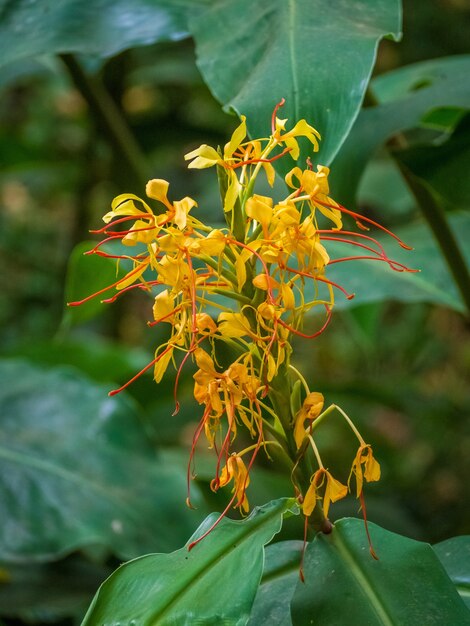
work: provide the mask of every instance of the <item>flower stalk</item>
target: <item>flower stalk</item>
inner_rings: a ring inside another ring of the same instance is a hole
[[[364,481],[377,481],[381,470],[371,450],[349,417],[336,404],[324,409],[323,394],[311,390],[302,373],[291,364],[295,336],[314,341],[330,324],[336,296],[353,298],[346,288],[327,277],[329,265],[370,258],[388,264],[392,271],[413,271],[389,258],[384,249],[370,234],[343,229],[343,219],[352,219],[362,231],[373,227],[385,230],[382,226],[341,206],[330,197],[327,166],[307,164],[304,170],[296,164],[284,178],[289,192],[281,201],[256,193],[256,181],[263,175],[272,187],[275,176],[273,163],[279,159],[299,159],[299,139],[309,141],[316,153],[321,135],[303,119],[287,131],[287,121],[276,117],[282,101],[273,112],[270,136],[248,141],[245,117],[222,150],[203,145],[184,156],[192,169],[216,167],[226,227],[215,230],[196,218],[197,202],[189,197],[171,201],[168,182],[157,178],[146,183],[147,201],[128,193],[115,198],[99,232],[106,238],[89,253],[112,257],[129,268],[124,277],[84,300],[114,291],[104,302],[113,302],[117,296],[134,288],[144,289],[153,296],[153,317],[148,326],[167,325],[170,337],[157,347],[154,358],[136,377],[110,394],[117,394],[150,368],[158,384],[170,366],[175,367],[175,414],[179,409],[178,386],[183,368],[194,364],[194,397],[201,407],[201,416],[193,437],[188,466],[188,506],[195,455],[204,438],[215,457],[214,476],[210,486],[213,491],[229,486],[232,495],[222,517],[232,506],[245,515],[249,510],[250,471],[259,453],[290,471],[295,494],[309,523],[318,530],[329,530],[329,505],[346,496],[354,478],[357,496],[362,502]],[[348,484],[342,484],[329,470],[315,439],[315,431],[335,411],[340,412],[358,439],[359,447],[353,459]],[[345,243],[360,254],[331,260],[326,246],[331,240]],[[324,310],[314,333],[304,333],[305,318],[312,310]],[[253,441],[242,449],[237,445],[240,429]],[[120,254],[109,248],[118,241],[129,250]],[[401,246],[406,247],[393,233],[389,233]],[[221,351],[224,343],[230,350]]]

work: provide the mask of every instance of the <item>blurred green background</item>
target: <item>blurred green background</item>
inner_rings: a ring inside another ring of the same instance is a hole
[[[0,347],[4,368],[15,363],[17,376],[39,376],[35,391],[42,389],[44,375],[65,365],[101,386],[102,394],[127,380],[149,361],[162,331],[147,328],[152,302],[145,294],[132,292],[112,305],[85,304],[81,309],[67,310],[64,302],[82,297],[112,281],[114,269],[105,261],[81,256],[93,243],[88,230],[99,227],[113,197],[125,192],[144,194],[77,88],[65,63],[59,57],[43,57],[18,65],[13,80],[4,69],[0,76]],[[470,454],[470,346],[468,321],[459,313],[432,304],[389,301],[356,306],[354,301],[336,313],[328,331],[312,343],[299,342],[296,360],[315,390],[324,392],[327,402],[340,404],[353,418],[381,461],[383,477],[379,484],[367,486],[368,517],[388,529],[430,542],[470,532],[469,496]],[[187,195],[197,198],[201,212],[220,221],[217,185],[212,171],[188,172],[182,155],[201,143],[224,144],[237,121],[223,112],[197,72],[192,40],[183,41],[136,48],[89,67],[104,84],[123,113],[151,165],[151,176],[169,180],[175,198]],[[381,42],[375,74],[421,60],[468,52],[470,5],[464,0],[435,0],[422,3],[404,2],[404,37],[402,43]],[[188,369],[181,386],[181,414],[173,418],[171,375],[157,389],[149,375],[141,378],[125,392],[149,442],[184,474],[187,452],[199,411],[191,399],[191,374]],[[378,157],[369,167],[360,188],[359,208],[393,229],[413,222],[418,212],[409,193],[395,181],[381,179],[383,161]],[[90,559],[88,554],[68,558],[27,584],[30,589],[65,585],[67,580],[88,580],[76,600],[79,605],[96,586],[113,558],[106,553]],[[290,495],[289,486],[268,463],[264,462],[253,482],[251,501],[258,504],[273,496]],[[332,422],[322,441],[323,451],[339,465],[351,456],[350,441],[340,422]],[[67,611],[51,601],[45,608],[19,614],[12,608],[3,612],[7,624],[18,618],[41,622],[65,618],[73,613],[71,599]],[[202,459],[199,471],[202,511],[221,506],[223,500],[208,492],[209,474]],[[352,498],[331,508],[333,518],[358,514],[358,503]],[[91,576],[72,569],[89,567],[94,562]],[[366,276],[356,291],[370,288]],[[33,419],[40,421],[43,414],[37,409]],[[8,380],[15,385],[15,374],[10,371]],[[406,263],[416,266],[411,252]]]

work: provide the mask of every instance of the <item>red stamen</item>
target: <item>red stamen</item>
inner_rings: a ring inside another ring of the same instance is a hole
[[[329,324],[331,320],[332,314],[332,309],[325,304],[325,308],[327,312],[327,319],[326,321],[319,331],[311,335],[307,335],[296,329],[290,326],[281,319],[279,319],[279,323],[288,330],[296,335],[307,339],[311,339],[315,338],[323,333]]]
[[[304,522],[304,531],[303,542],[299,572],[299,577],[302,583],[305,583],[304,568],[304,560],[307,543],[308,523],[309,517],[305,515]]]
[[[167,348],[163,351],[154,359],[148,364],[139,372],[122,386],[115,390],[110,391],[108,394],[110,397],[116,395],[121,392],[134,382],[138,378],[147,371],[159,361],[173,346],[167,346]]]
[[[381,253],[381,256],[386,257],[386,252],[382,245],[375,239],[373,237],[352,231],[341,230],[340,233],[343,235],[353,236],[373,242],[377,246]],[[327,234],[331,234],[336,235],[340,232],[337,230],[330,229],[328,230],[319,230],[317,231],[320,235]],[[336,240],[341,241],[341,239],[337,237],[332,237],[328,240]],[[358,245],[357,243],[349,240],[344,241],[353,244]],[[327,237],[321,237],[321,239],[327,239]]]
[[[137,273],[141,270],[141,267],[136,267],[124,277],[120,279],[114,283],[94,293],[79,301],[67,303],[67,306],[78,306],[103,293],[115,287],[126,279],[133,275]]]
[[[106,230],[110,227],[130,220],[134,220],[140,217],[149,217],[147,218],[154,217],[147,213],[144,213],[125,217],[113,221],[107,224],[103,227],[99,229],[95,230],[88,231],[93,234],[99,234],[106,233]]]
[[[194,508],[191,503],[190,498],[190,484],[191,478],[195,477],[194,469],[190,470],[193,463],[196,447],[201,433],[209,416],[210,412],[210,406],[206,406],[204,413],[193,436],[192,444],[188,462],[187,471],[187,497],[186,501],[190,508]]]
[[[421,270],[411,269],[400,263],[389,259],[376,256],[370,256],[364,255],[362,256],[358,256],[344,257],[332,260],[329,261],[328,265],[346,261],[361,260],[366,260],[381,261],[387,263],[391,269],[397,272],[402,272],[415,273]]]
[[[352,216],[356,220],[356,224],[361,228],[365,230],[370,230],[362,224],[361,220],[365,221],[373,225],[377,228],[385,232],[392,237],[398,242],[401,247],[407,250],[413,250],[413,248],[404,243],[401,239],[392,232],[380,224],[371,219],[352,211],[339,204],[337,205],[332,205],[325,202],[320,201],[315,197],[315,202],[327,208],[335,209]]]
[[[282,98],[280,102],[276,104],[273,110],[271,121],[271,134],[274,135],[276,130],[275,123],[277,111],[279,110],[279,108],[283,107],[285,103],[285,98]]]
[[[283,150],[282,152],[277,155],[270,158],[256,158],[242,161],[238,163],[228,165],[228,169],[234,169],[248,165],[258,163],[270,163],[282,157],[293,149],[289,147]]]
[[[152,327],[172,316],[180,310],[181,310],[182,306],[181,305],[177,307],[172,311],[164,316],[163,316],[156,320],[151,322],[147,322],[148,327]],[[165,283],[157,282],[156,280],[157,284],[163,284]]]
[[[154,285],[163,284],[159,281],[149,281],[144,284],[144,283],[133,284],[121,290],[110,298],[101,301],[101,303],[106,304],[114,303],[118,297],[127,292],[133,289],[139,289],[147,291],[150,291],[150,286]]]
[[[292,273],[300,275],[311,279],[320,281],[330,285],[338,289],[343,292],[347,299],[350,300],[354,298],[355,294],[349,294],[343,287],[336,283],[323,277],[307,273],[300,270],[297,270],[288,266],[282,266],[282,268]]]
[[[365,529],[369,546],[369,551],[371,555],[375,560],[379,560],[379,559],[373,547],[368,527],[366,508],[364,496],[362,490],[359,497],[361,504],[361,508],[363,515]]]
[[[212,531],[220,522],[226,515],[235,499],[237,495],[236,490],[234,494],[228,503],[226,507],[216,520],[206,532],[197,539],[188,545],[188,551],[191,551],[195,546],[212,532]]]

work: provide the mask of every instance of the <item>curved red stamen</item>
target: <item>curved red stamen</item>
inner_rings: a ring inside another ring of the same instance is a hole
[[[352,216],[356,220],[356,224],[361,228],[368,230],[368,228],[361,224],[361,220],[366,222],[385,232],[392,237],[398,242],[401,247],[407,250],[412,250],[413,248],[404,243],[401,239],[392,232],[380,224],[371,219],[361,215],[355,212],[345,208],[343,205],[333,205],[319,200],[315,197],[315,202],[320,205],[331,209],[335,209]]]
[[[130,220],[134,220],[140,217],[144,217],[144,216],[149,218],[154,217],[147,213],[144,213],[132,216],[127,216],[111,222],[107,224],[103,227],[99,229],[93,230],[88,231],[93,234],[99,234],[106,233],[106,230],[110,227]]]
[[[402,272],[415,273],[421,270],[412,269],[396,261],[387,258],[383,258],[379,256],[372,256],[362,255],[358,256],[344,257],[332,260],[329,261],[328,265],[346,261],[360,260],[364,260],[381,261],[387,263],[392,270],[398,272]]]
[[[332,310],[329,306],[325,304],[325,308],[327,312],[327,319],[323,325],[320,330],[311,335],[308,335],[292,327],[285,322],[281,319],[278,321],[281,325],[291,332],[303,338],[310,339],[315,338],[323,333],[329,324],[331,320],[332,314]]]
[[[332,286],[340,290],[345,295],[348,300],[354,298],[354,294],[349,294],[343,287],[336,283],[323,277],[307,273],[300,270],[297,270],[288,266],[282,266],[282,268],[290,272],[313,280],[317,280],[323,282]]]
[[[169,313],[151,322],[147,322],[148,327],[152,327],[172,316],[180,310],[181,310],[182,306],[182,304],[174,309]],[[165,284],[160,282],[159,282],[156,284]]]
[[[188,551],[191,551],[195,546],[212,532],[212,531],[220,522],[226,515],[235,499],[237,495],[236,490],[234,494],[228,503],[226,507],[216,520],[210,527],[207,531],[203,533],[200,537],[192,542],[188,546]]]
[[[285,103],[285,98],[282,98],[280,102],[276,104],[273,110],[271,120],[271,134],[274,135],[276,130],[275,123],[277,111],[279,110],[279,108],[283,107]]]
[[[124,293],[137,288],[142,290],[149,291],[151,286],[156,285],[163,284],[159,281],[146,281],[146,283],[141,283],[133,284],[121,290],[110,298],[101,301],[101,303],[106,304],[114,303],[118,297],[119,297]]]
[[[238,163],[228,165],[228,169],[234,169],[248,165],[258,163],[270,163],[284,156],[293,149],[289,147],[290,148],[285,148],[282,152],[275,156],[270,158],[255,158],[247,160],[244,160]]]
[[[105,292],[117,286],[117,285],[133,275],[141,271],[141,267],[135,268],[125,276],[114,283],[94,293],[79,301],[67,303],[67,306],[78,306]]]
[[[384,247],[377,240],[370,236],[366,235],[362,233],[358,233],[354,231],[349,231],[341,230],[341,231],[330,229],[326,230],[325,229],[316,231],[321,235],[326,234],[339,234],[357,237],[363,239],[370,241],[376,244],[382,255],[382,256],[386,257],[386,253]],[[334,241],[339,239],[333,236],[330,240]],[[328,239],[325,237],[321,237],[321,239]]]
[[[167,346],[161,353],[141,370],[133,377],[122,386],[120,388],[113,390],[108,393],[109,396],[114,396],[121,392],[134,382],[138,378],[147,371],[159,361],[173,346]]]
[[[360,498],[361,508],[363,515],[364,522],[366,534],[369,546],[369,551],[371,555],[375,560],[379,560],[379,559],[373,547],[368,527],[367,515],[365,501],[362,490],[359,497]]]
[[[195,477],[194,468],[192,471],[191,467],[193,464],[195,453],[196,448],[199,438],[207,420],[210,414],[210,406],[206,406],[204,413],[193,436],[192,444],[187,467],[187,502],[190,507],[193,508],[191,504],[190,497],[190,483],[191,479]]]

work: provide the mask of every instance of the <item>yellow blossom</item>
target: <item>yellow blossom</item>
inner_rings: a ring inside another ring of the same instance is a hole
[[[300,410],[295,417],[294,430],[294,437],[297,448],[300,448],[306,435],[305,428],[305,422],[307,419],[310,423],[320,415],[323,409],[324,403],[324,398],[322,394],[318,392],[311,392],[306,397]]]
[[[363,481],[364,477],[367,482],[374,482],[380,480],[381,471],[379,464],[373,456],[371,445],[363,443],[358,450],[352,465],[349,481],[354,473],[356,480],[356,489],[357,497],[359,498],[363,489]]]
[[[317,501],[321,498],[319,492],[326,482],[323,498],[323,510],[325,517],[328,517],[329,508],[331,503],[343,498],[348,494],[348,487],[333,477],[329,471],[322,467],[315,472],[311,479],[311,481],[303,500],[302,509],[305,516],[309,517],[312,513],[316,506]]]
[[[235,508],[240,508],[243,513],[247,513],[249,510],[249,506],[248,499],[246,495],[246,490],[250,483],[250,478],[246,467],[241,457],[237,454],[233,454],[228,458],[225,466],[222,470],[218,483],[222,488],[233,480],[234,484],[232,492],[235,496]],[[216,482],[218,481],[213,481],[213,486]]]

